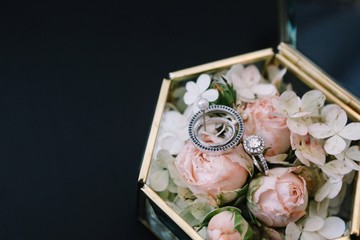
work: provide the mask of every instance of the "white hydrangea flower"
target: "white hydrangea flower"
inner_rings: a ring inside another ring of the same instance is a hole
[[[181,179],[180,174],[179,174],[175,165],[175,158],[166,150],[160,150],[157,154],[151,166],[149,174],[149,186],[155,191],[162,194],[160,195],[166,199],[169,193],[178,193],[178,187],[186,187],[186,186]]]
[[[345,222],[341,218],[333,216],[328,216],[328,211],[329,201],[325,200],[322,202],[316,202],[312,201],[309,205],[309,213],[307,217],[302,220],[296,223],[292,222],[287,225],[285,232],[286,236],[285,237],[286,240],[316,240],[333,239],[341,237],[344,233],[346,229]]]
[[[255,65],[250,65],[245,67],[241,64],[234,64],[229,70],[226,75],[226,78],[236,91],[238,100],[241,100],[245,102],[249,102],[254,100],[259,97],[276,95],[278,92],[276,88],[273,84],[267,83],[261,83],[262,78],[260,73],[258,69]]]
[[[360,140],[360,123],[351,123],[347,124],[347,115],[345,111],[337,105],[331,104],[322,109],[321,116],[324,122],[311,124],[309,127],[309,133],[316,138],[320,139],[324,139],[328,138],[325,143],[324,147],[325,151],[329,154],[336,155],[341,153],[346,147],[346,140]]]
[[[164,150],[168,150],[172,155],[176,155],[180,152],[183,147],[185,143],[189,138],[188,133],[188,124],[191,114],[192,109],[188,108],[183,115],[177,111],[173,110],[164,112],[160,127],[157,148],[158,150],[162,149]]]
[[[210,85],[211,81],[211,77],[207,74],[201,74],[198,78],[196,82],[190,81],[186,83],[186,92],[184,95],[184,100],[185,104],[186,104],[193,107],[193,113],[195,113],[199,111],[199,109],[197,105],[197,100],[201,98],[205,98],[206,99],[210,102],[216,101],[217,100],[219,96],[219,92],[215,89],[208,89]]]
[[[294,151],[295,149],[295,154],[300,161],[306,166],[310,166],[310,162],[311,162],[317,165],[322,166],[325,164],[326,159],[325,152],[323,148],[323,145],[321,141],[312,137],[308,134],[303,136],[293,133],[292,132],[290,138],[291,142],[291,146]]]
[[[323,186],[319,188],[315,195],[315,201],[320,202],[324,200],[325,199],[333,199],[338,195],[342,188],[343,184],[342,178],[338,179],[333,178],[329,178]]]
[[[311,90],[305,93],[301,99],[297,96],[295,92],[291,91],[286,91],[281,94],[278,100],[274,101],[274,105],[278,112],[282,115],[287,117],[287,125],[292,132],[302,136],[308,134],[308,126],[312,123],[311,118],[318,109],[324,105],[326,98],[323,93],[317,90]]]

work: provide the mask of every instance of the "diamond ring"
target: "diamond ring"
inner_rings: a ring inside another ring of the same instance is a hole
[[[263,155],[263,151],[265,150],[265,143],[264,139],[260,136],[256,135],[251,135],[245,139],[243,143],[244,149],[247,153],[251,155],[254,162],[254,164],[258,169],[261,172],[265,172],[263,173],[267,174],[269,169],[265,158]]]
[[[232,108],[222,105],[215,105],[209,106],[209,105],[206,99],[198,99],[198,105],[200,109],[192,118],[189,124],[188,131],[190,139],[199,150],[206,153],[215,154],[219,154],[227,152],[233,149],[239,144],[243,134],[243,121],[240,115]],[[217,132],[215,136],[222,141],[212,142],[208,142],[201,137],[204,135],[215,135],[207,131],[211,123]]]

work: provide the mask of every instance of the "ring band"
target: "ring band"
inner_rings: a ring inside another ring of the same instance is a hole
[[[188,131],[190,139],[193,143],[199,150],[203,152],[217,154],[226,152],[234,148],[239,144],[242,137],[244,128],[242,119],[240,115],[233,109],[229,107],[222,105],[212,105],[205,110],[199,111],[194,115],[190,121]],[[221,123],[226,125],[231,131],[231,135],[226,140],[219,143],[207,143],[200,139],[199,132],[200,128],[207,123]],[[206,120],[202,124],[200,120],[203,114],[220,114],[228,116],[228,117],[213,117],[208,120]],[[227,118],[230,117],[231,120]]]

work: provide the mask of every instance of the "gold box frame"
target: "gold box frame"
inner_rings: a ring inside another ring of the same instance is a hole
[[[169,73],[169,78],[163,80],[152,123],[138,178],[138,217],[141,222],[152,230],[145,218],[145,204],[146,200],[150,201],[160,213],[167,217],[166,221],[170,224],[182,239],[188,238],[189,239],[202,240],[203,238],[189,225],[150,188],[146,183],[149,171],[161,119],[172,81],[180,81],[188,79],[202,73],[227,68],[236,63],[247,64],[260,61],[269,61],[273,59],[285,67],[310,88],[317,89],[323,92],[329,102],[335,103],[342,107],[347,113],[350,119],[354,121],[360,121],[360,102],[358,98],[343,88],[317,66],[297,50],[285,43],[280,43],[278,47],[278,52],[276,53],[270,48],[249,53],[193,67],[182,70]],[[355,192],[353,202],[350,229],[351,236],[360,236],[360,178],[357,172],[355,180]],[[350,235],[339,238],[339,240],[343,240],[350,239]]]

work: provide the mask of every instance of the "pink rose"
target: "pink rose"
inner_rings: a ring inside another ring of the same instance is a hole
[[[187,186],[193,193],[196,197],[204,197],[210,200],[215,200],[218,205],[218,196],[224,192],[234,191],[243,187],[246,182],[249,175],[253,170],[253,164],[251,159],[244,151],[241,145],[230,152],[222,155],[214,155],[203,153],[199,150],[190,142],[188,142],[177,156],[175,162],[175,164],[182,179]],[[226,201],[227,203],[234,199],[236,194],[227,194]]]
[[[241,215],[241,211],[235,208],[231,207],[227,207],[215,210],[213,215],[210,220],[207,227],[207,240],[248,240],[253,239],[253,232],[249,225],[246,221]]]
[[[305,180],[300,176],[293,173],[295,171],[302,170],[299,168],[275,168],[268,171],[268,176],[260,176],[254,179],[250,182],[249,189],[247,194],[248,206],[250,210],[256,218],[268,227],[285,227],[290,222],[295,222],[307,213],[305,211],[308,201],[308,194]]]
[[[273,104],[273,100],[278,98],[278,96],[271,96],[258,99],[251,103],[248,103],[244,111],[247,118],[244,122],[244,137],[251,135],[258,135],[264,138],[267,150],[265,156],[273,156],[279,154],[284,153],[288,151],[290,147],[290,131],[287,126],[285,117],[277,116],[276,111]]]

